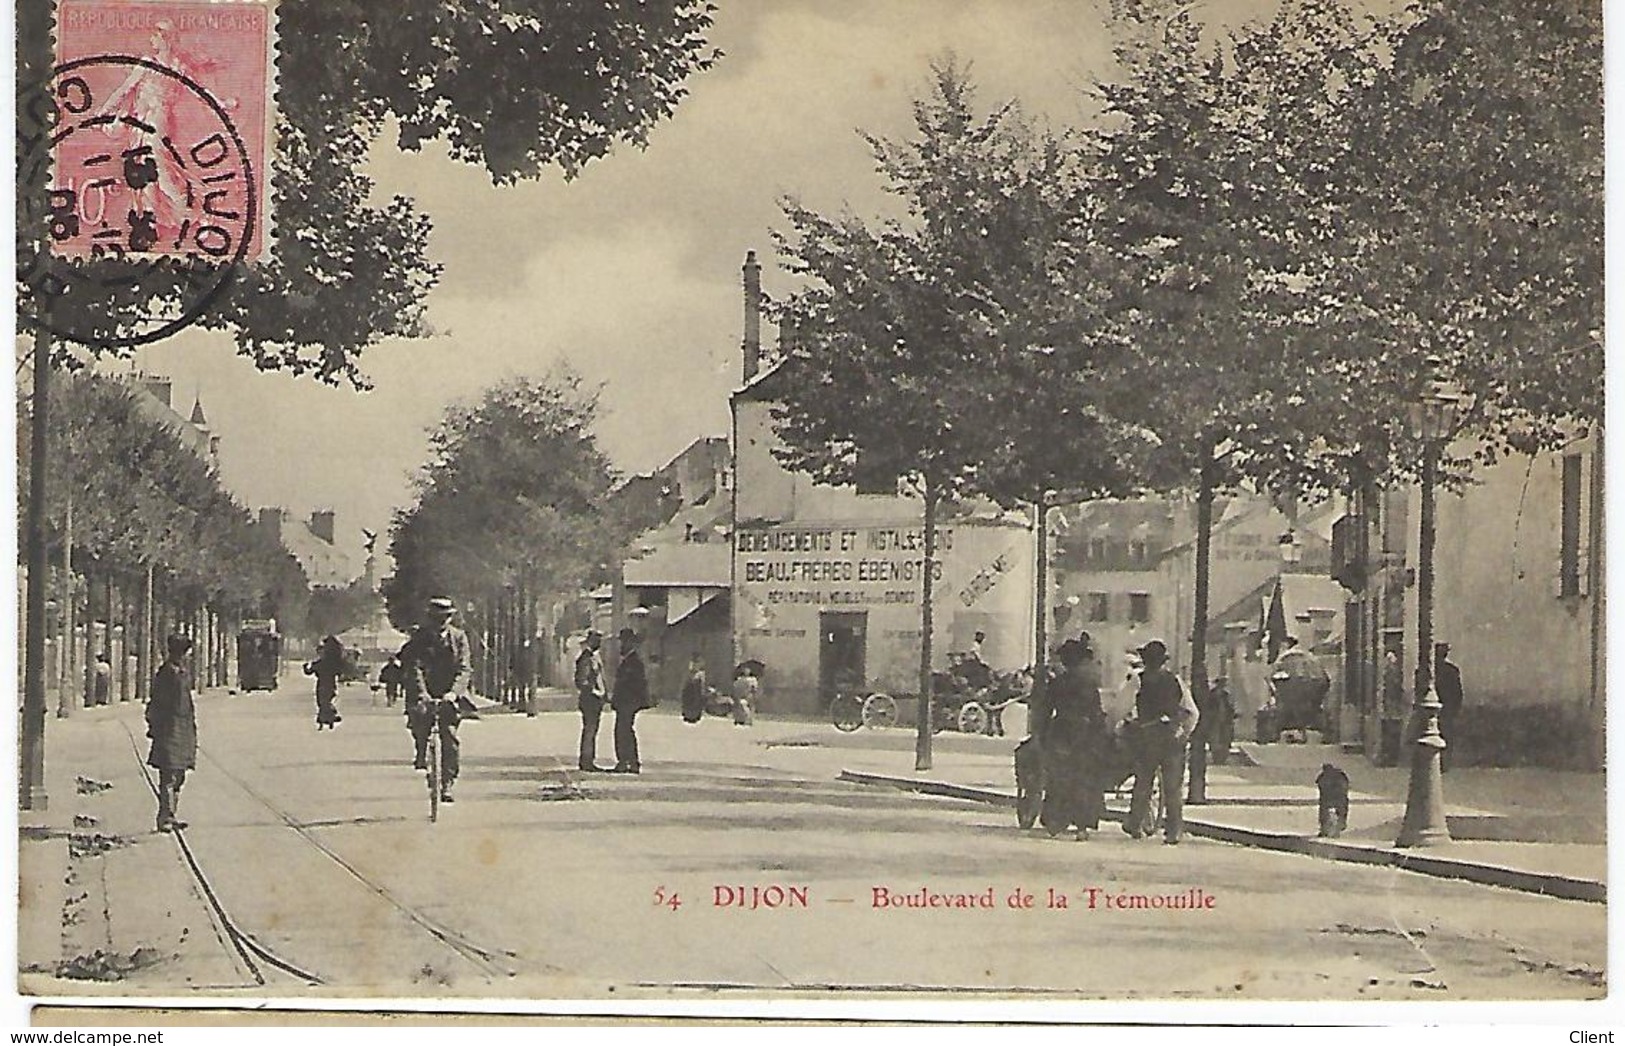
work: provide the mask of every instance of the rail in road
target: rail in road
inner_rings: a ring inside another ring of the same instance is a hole
[[[483,946],[458,930],[443,923],[408,902],[340,854],[281,806],[228,768],[200,744],[199,752],[211,765],[326,860],[364,887],[373,896],[398,912],[422,932],[487,977],[506,978],[519,975],[517,953]],[[217,920],[219,930],[257,984],[264,987],[271,978],[291,978],[309,986],[320,986],[329,982],[318,973],[280,955],[255,937],[224,905],[188,841],[184,829],[176,829],[174,835],[189,872]],[[135,734],[126,722],[125,729],[144,779],[156,798],[159,792],[152,771],[146,766]]]

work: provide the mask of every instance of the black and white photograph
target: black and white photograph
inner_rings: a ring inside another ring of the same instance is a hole
[[[1592,0],[30,0],[16,5],[15,528],[18,813],[17,992],[69,1024],[97,1008],[265,1006],[521,1011],[562,1001],[775,1017],[843,1001],[876,1018],[992,1002],[1068,1022],[1127,1005],[1153,1024],[1180,1020],[1166,1004],[1276,1005],[1371,1004],[1356,1023],[1415,1004],[1565,1003],[1553,1020],[1605,1020],[1608,999],[1604,277],[1604,4]]]

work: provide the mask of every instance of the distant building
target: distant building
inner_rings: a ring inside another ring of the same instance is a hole
[[[618,628],[632,626],[643,638],[643,649],[652,693],[674,701],[681,689],[691,655],[701,656],[711,685],[724,686],[732,667],[728,601],[731,510],[727,440],[721,436],[698,439],[654,474],[633,477],[616,492],[624,511],[651,525],[634,543],[613,585],[604,592],[604,627],[613,655]]]
[[[732,625],[737,658],[764,662],[764,709],[822,716],[837,691],[885,690],[895,695],[919,693],[923,568],[922,501],[899,492],[897,475],[874,475],[858,486],[830,487],[787,469],[772,455],[778,442],[771,414],[783,395],[783,371],[761,364],[759,270],[752,252],[745,265],[744,386],[732,396],[735,525],[732,536]],[[940,524],[935,600],[934,668],[946,668],[948,652],[968,650],[977,630],[987,633],[983,656],[996,670],[1018,669],[1033,663],[1035,541],[1030,521],[983,502],[945,508]]]
[[[1129,651],[1156,637],[1168,644],[1174,667],[1183,667],[1185,648],[1178,646],[1175,577],[1161,569],[1171,547],[1190,533],[1177,504],[1162,498],[1098,501],[1057,508],[1051,514],[1051,527],[1060,531],[1051,548],[1052,611],[1051,648],[1086,631],[1100,659],[1103,678],[1113,687],[1126,677]]]
[[[195,396],[190,415],[182,414],[173,403],[173,381],[167,377],[139,372],[122,379],[132,391],[137,408],[148,417],[168,427],[182,442],[199,456],[212,462],[218,459],[220,438],[211,431],[199,396]]]
[[[299,563],[312,588],[345,588],[364,576],[365,565],[358,558],[335,544],[336,513],[329,510],[312,511],[307,521],[290,520],[286,510],[278,507],[268,507],[259,509],[258,525],[284,547]]]

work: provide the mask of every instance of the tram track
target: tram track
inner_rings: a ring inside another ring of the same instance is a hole
[[[199,752],[209,763],[316,852],[394,910],[431,939],[488,978],[513,978],[521,972],[517,952],[484,946],[414,906],[340,854],[297,819],[200,745]],[[328,985],[328,979],[281,956],[240,925],[217,894],[182,828],[173,833],[189,871],[217,920],[224,937],[257,986],[267,986],[271,977],[292,977],[310,986]],[[145,761],[134,732],[127,723],[123,724],[142,775],[156,800],[158,786]]]
[[[176,829],[173,834],[184,861],[195,883],[216,919],[219,930],[257,986],[267,986],[268,980],[264,966],[313,986],[320,986],[326,983],[320,976],[281,957],[242,928],[230,915],[210,882],[185,835],[184,829]],[[143,779],[156,800],[159,796],[158,786],[141,753],[139,742],[127,722],[123,724]]]
[[[479,944],[459,931],[444,924],[403,899],[392,890],[364,872],[318,837],[315,833],[201,747],[200,752],[218,770],[294,832],[303,841],[377,897],[387,903],[430,937],[489,977],[513,977],[518,975],[518,954],[510,950],[489,948]]]

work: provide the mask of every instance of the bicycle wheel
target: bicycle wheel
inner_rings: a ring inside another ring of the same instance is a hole
[[[968,701],[961,707],[957,720],[958,729],[963,733],[972,734],[982,734],[989,723],[989,716],[987,710],[979,703],[975,701]]]
[[[894,726],[897,722],[898,710],[896,701],[885,693],[876,693],[868,696],[863,702],[861,717],[864,725],[871,728],[886,728]]]
[[[441,772],[441,757],[437,723],[431,730],[427,748],[427,765],[426,776],[429,792],[429,820],[433,823],[437,821],[441,792],[440,782]]]
[[[834,726],[843,732],[853,732],[863,725],[863,704],[856,696],[848,694],[839,694],[831,701],[830,714]]]

